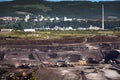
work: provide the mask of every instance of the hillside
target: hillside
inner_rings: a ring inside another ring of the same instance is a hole
[[[120,18],[120,9],[119,11],[120,4],[119,6],[120,2],[120,1],[108,2],[109,1],[105,2],[97,2],[83,1],[67,2],[69,1],[59,2],[49,2],[41,0],[15,0],[11,2],[1,2],[0,5],[0,16],[23,16],[29,13],[32,14],[41,14],[45,16],[59,16],[59,17],[63,16],[72,17],[89,18],[101,18],[101,4],[104,4],[105,8],[105,14],[106,18],[111,17],[111,16],[114,17]]]

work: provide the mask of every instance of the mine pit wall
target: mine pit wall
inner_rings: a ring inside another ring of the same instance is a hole
[[[46,69],[38,69],[35,73],[34,75],[36,79],[37,80],[67,80],[69,79],[64,79],[64,76],[63,76],[56,72],[56,70]]]
[[[104,65],[105,64],[99,64],[101,65],[96,65],[92,66],[94,65],[83,66],[67,67],[68,68],[64,67],[53,68],[41,69],[37,69],[39,70],[35,73],[37,80],[47,80],[45,79],[50,80],[119,80],[120,78],[120,73],[117,72],[117,70],[113,70],[116,68],[111,69],[109,68],[112,68],[112,65],[108,64]]]
[[[62,67],[54,68],[38,68],[33,74],[36,80],[80,80],[78,79],[85,80],[90,80],[88,79],[95,80],[110,80],[108,79],[112,80],[118,80],[120,79],[119,77],[115,79],[114,79],[114,75],[113,78],[109,76],[108,77],[108,78],[104,76],[105,77],[101,76],[105,73],[107,76],[109,72],[110,71],[115,72],[117,75],[118,76],[120,75],[115,71],[117,70],[111,70],[108,68],[112,68],[111,65],[107,64],[109,65],[101,65],[103,66],[96,64],[99,66],[91,65],[93,66],[89,65],[85,66],[84,65],[82,66],[78,66],[63,68],[65,67],[60,68]],[[36,50],[38,51],[40,55],[52,53],[53,52],[46,51],[48,52],[41,51],[38,49],[32,49],[28,48],[30,49],[16,48],[9,48],[8,52],[9,51],[10,52],[14,51],[12,52],[16,51],[27,52],[27,53],[36,51]],[[86,49],[88,50],[84,50],[82,51],[84,56],[85,54],[87,57],[91,57],[90,56],[97,59],[99,58],[97,57],[102,55],[98,52],[100,51],[94,50],[96,49],[92,50]],[[64,57],[64,53],[67,53],[67,52],[71,54],[71,55],[76,53],[77,55],[77,51],[69,51],[68,49],[66,50],[65,48],[65,52],[63,51],[61,51],[57,52],[58,54],[62,54]],[[104,72],[102,74],[101,71],[100,69],[104,69],[105,68]],[[80,71],[84,71],[84,75],[80,73],[82,72]],[[94,79],[90,78],[93,77],[94,77]],[[52,51],[54,52],[54,50]],[[89,52],[89,56],[88,54]],[[10,63],[9,61],[8,63]],[[7,50],[6,51],[7,53]],[[56,49],[55,51],[56,52]],[[96,54],[97,53],[99,54]],[[13,64],[13,61],[12,62]],[[95,75],[97,76],[94,76]]]
[[[3,45],[1,44],[2,47],[15,48],[28,49],[34,49],[45,50],[49,50],[49,49],[53,50],[57,49],[56,50],[62,49],[66,49],[70,50],[71,48],[71,50],[85,48],[85,46],[84,48],[85,44],[79,43],[74,43],[72,44],[59,44],[55,45],[51,44],[52,45],[47,45],[33,44],[24,44],[20,45],[14,44],[9,44],[11,45],[5,44]],[[112,46],[111,47],[118,49],[120,49],[120,42],[92,42],[94,43],[90,43],[88,44],[92,44],[96,46],[97,45],[98,47],[100,43],[102,43],[111,44]]]
[[[28,39],[28,40],[16,38],[8,37],[0,37],[0,45],[52,45],[53,43],[62,44],[66,44],[79,43],[88,42],[86,43],[100,42],[119,42],[120,41],[120,37],[114,37],[106,35],[95,35],[97,36],[89,37],[64,37],[60,39],[54,39],[40,40],[32,40]]]
[[[101,43],[96,42],[98,43],[88,43],[91,45],[96,46],[99,48],[97,49],[89,49],[89,48],[85,46],[85,44],[80,43],[70,44],[66,44],[52,45],[6,45],[2,46],[3,48],[6,47],[6,49],[5,53],[7,53],[11,51],[12,52],[16,51],[18,48],[18,53],[20,53],[20,52],[25,50],[25,53],[32,53],[30,52],[34,53],[35,48],[36,49],[40,52],[39,54],[43,53],[42,54],[42,55],[45,54],[55,53],[59,55],[62,55],[64,57],[66,53],[71,54],[79,54],[85,56],[86,56],[87,60],[88,58],[92,58],[95,59],[98,63],[101,59],[102,61],[103,56],[101,52],[99,46],[100,48],[99,44]],[[106,44],[111,44],[113,49],[115,47],[117,46],[117,50],[118,49],[120,48],[118,47],[120,43],[108,43]],[[110,47],[111,49],[111,46]]]
[[[19,39],[18,41],[14,39],[12,40],[4,40],[4,39],[0,41],[1,51],[0,53],[3,53],[8,54],[6,53],[11,52],[18,51],[18,53],[21,52],[25,52],[26,54],[30,52],[30,53],[35,51],[36,53],[38,50],[38,53],[40,57],[42,56],[44,57],[49,55],[47,54],[54,53],[59,54],[61,56],[67,56],[64,54],[69,53],[70,55],[77,54],[81,54],[87,57],[88,58],[92,58],[97,60],[98,62],[103,58],[101,53],[99,49],[89,49],[82,43],[84,39],[78,39],[78,38],[72,41],[71,40],[73,39],[66,39],[67,41],[62,40],[54,41],[44,40],[46,41],[38,40],[21,40]],[[70,67],[64,68],[59,67],[55,69],[46,68],[44,69],[45,68],[40,69],[42,68],[37,69],[37,70],[34,74],[36,80],[80,80],[78,79],[84,80],[84,78],[81,79],[81,75],[79,70],[82,70],[86,73],[90,72],[90,75],[97,75],[98,77],[95,77],[96,78],[99,80],[103,80],[105,79],[101,78],[103,77],[98,76],[101,74],[99,70],[102,69],[104,70],[102,71],[108,70],[108,73],[106,73],[106,76],[109,72],[109,68],[113,68],[112,65],[103,64],[101,67],[101,65],[97,67],[92,65],[93,66],[88,67],[89,69],[92,68],[93,68],[93,70],[89,70],[86,68],[83,66],[72,67],[73,68],[71,71],[71,67]],[[87,43],[97,46],[99,46],[100,43],[108,43],[112,44],[113,49],[115,48],[120,49],[120,43],[118,39],[110,39],[107,37],[108,38],[103,38],[105,42],[103,42],[101,38],[97,38],[91,39],[88,38],[88,42]],[[29,64],[33,64],[37,66],[40,64],[39,59],[35,59],[34,61],[31,60],[25,63]],[[14,65],[13,61],[9,61],[10,60],[6,61],[0,61],[0,64],[4,64],[8,63],[11,64],[13,63]],[[70,74],[72,77],[71,73],[78,76],[76,78],[70,79],[69,78]],[[120,80],[120,78],[118,79],[106,78],[105,80],[114,80]],[[64,73],[68,72],[70,72],[65,75],[62,75],[63,71]],[[116,69],[116,68],[112,71],[115,72],[116,70],[118,71],[120,71]],[[86,76],[90,79],[89,75],[85,75]],[[77,74],[77,70],[80,73],[78,74]],[[120,75],[118,74],[117,74],[118,76]],[[83,68],[85,69],[84,71]],[[99,77],[100,79],[97,78]],[[2,60],[4,60],[3,58]],[[37,62],[38,60],[38,64]],[[23,63],[22,61],[21,63]],[[109,75],[108,77],[110,77]],[[97,79],[93,79],[95,80]],[[59,73],[56,73],[57,72]]]

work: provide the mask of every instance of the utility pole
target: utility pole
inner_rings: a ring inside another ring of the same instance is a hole
[[[104,30],[104,5],[102,3],[102,30]]]

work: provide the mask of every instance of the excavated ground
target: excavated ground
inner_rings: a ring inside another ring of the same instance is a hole
[[[120,37],[112,36],[95,36],[93,37],[82,37],[76,38],[70,37],[66,37],[62,39],[48,40],[26,40],[18,38],[13,38],[9,37],[5,38],[0,38],[0,64],[8,64],[16,66],[18,66],[24,63],[25,64],[31,64],[36,66],[38,69],[35,71],[33,75],[35,76],[36,80],[120,80],[120,66],[119,64],[115,65],[109,64],[102,64],[98,63],[102,60],[103,56],[103,53],[101,52],[108,52],[113,49],[115,49],[120,50]],[[74,65],[74,67],[52,67],[38,68],[40,66],[37,65],[41,65],[41,61],[43,61],[47,60],[55,63],[56,60],[60,57],[64,58],[72,56],[74,56],[71,60],[76,61],[76,58],[80,59],[78,58],[80,57],[75,55],[81,55],[86,57],[87,59],[91,58],[96,61],[95,62],[94,64],[89,64],[81,66],[82,65]],[[120,56],[119,55],[118,60],[120,60]]]

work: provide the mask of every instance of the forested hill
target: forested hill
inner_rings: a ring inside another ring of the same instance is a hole
[[[61,2],[49,2],[41,0],[15,0],[11,2],[0,2],[0,16],[23,16],[29,13],[30,14],[38,14],[46,16],[60,16],[58,17],[63,16],[72,17],[89,18],[101,18],[101,4],[104,4],[105,8],[105,16],[106,18],[111,17],[120,18],[120,1],[116,1],[112,2],[108,1],[104,2],[98,2],[82,1],[76,1],[74,2],[70,1],[72,2],[67,1]]]

